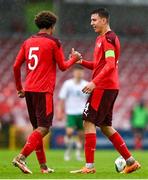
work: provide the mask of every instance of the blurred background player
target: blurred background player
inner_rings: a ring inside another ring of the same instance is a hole
[[[140,164],[133,158],[126,145],[123,139],[120,135],[112,126],[112,121],[113,107],[118,94],[119,89],[118,74],[118,62],[120,54],[120,44],[119,40],[117,36],[110,28],[109,22],[110,16],[108,10],[104,8],[99,8],[91,12],[91,25],[95,32],[99,34],[96,40],[96,43],[94,51],[94,58],[92,62],[87,61],[81,59],[80,64],[92,70],[93,70],[92,81],[85,86],[82,91],[87,94],[90,94],[89,98],[86,104],[83,114],[84,123],[85,141],[85,147],[84,145],[86,162],[85,167],[79,170],[73,171],[71,173],[95,173],[96,171],[94,165],[94,155],[96,147],[96,127],[99,126],[102,132],[111,142],[115,148],[121,155],[125,159],[127,164],[122,173],[130,173],[140,168]]]
[[[49,11],[43,11],[36,15],[35,20],[35,25],[39,28],[39,32],[26,40],[23,44],[16,58],[14,65],[14,74],[18,95],[21,99],[25,97],[26,101],[31,124],[32,124],[34,130],[28,138],[25,145],[21,151],[18,156],[13,159],[13,165],[19,168],[22,172],[27,173],[32,173],[30,169],[26,165],[25,160],[34,150],[36,153],[36,155],[39,162],[42,173],[49,173],[55,171],[47,167],[46,162],[46,158],[43,145],[43,137],[47,135],[52,124],[53,114],[53,94],[55,85],[56,77],[56,64],[58,65],[59,69],[63,71],[67,69],[78,60],[81,58],[80,54],[72,50],[72,52],[70,60],[65,62],[65,58],[59,40],[53,37],[52,35],[54,31],[57,18],[54,14]],[[25,83],[25,88],[23,89],[21,81],[21,73],[20,68],[25,61],[27,71]]]
[[[143,148],[143,139],[144,133],[148,124],[148,110],[146,106],[144,101],[142,100],[136,105],[135,105],[131,113],[131,126],[133,131],[134,137],[134,147],[137,151],[138,150]]]
[[[83,128],[82,114],[84,109],[85,104],[87,100],[88,96],[82,92],[82,88],[87,84],[87,81],[83,79],[84,77],[84,70],[82,66],[78,64],[76,64],[73,69],[73,74],[72,72],[73,77],[70,79],[66,80],[63,84],[59,93],[59,96],[58,119],[64,119],[64,114],[66,114],[66,135],[64,139],[66,147],[66,150],[64,155],[64,159],[65,161],[69,161],[71,157],[71,151],[73,147],[73,146],[75,142],[76,152],[76,158],[78,161],[82,160],[81,153],[82,148],[83,144],[84,135]],[[77,140],[76,138],[74,142],[73,136],[76,129],[77,136]]]

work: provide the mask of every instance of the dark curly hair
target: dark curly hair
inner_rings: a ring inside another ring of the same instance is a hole
[[[36,15],[34,21],[37,27],[40,29],[46,28],[47,29],[54,26],[57,20],[57,16],[53,13],[49,11],[42,11]]]

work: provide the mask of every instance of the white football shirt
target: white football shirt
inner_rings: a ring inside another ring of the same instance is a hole
[[[82,114],[85,107],[85,104],[88,98],[88,95],[83,93],[82,90],[86,85],[88,82],[84,80],[81,80],[80,83],[77,83],[73,80],[75,79],[69,79],[64,82],[61,89],[59,93],[59,98],[65,101],[65,113],[69,115],[75,115]]]

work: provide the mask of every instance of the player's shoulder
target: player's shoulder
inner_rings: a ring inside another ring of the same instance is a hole
[[[105,39],[107,42],[112,44],[115,45],[115,43],[117,36],[115,32],[113,31],[108,31],[105,35]]]
[[[60,48],[61,46],[61,41],[56,37],[49,35],[47,35],[47,38],[51,40]]]
[[[68,79],[64,81],[63,86],[66,86],[67,87],[72,85],[73,83],[72,79]]]
[[[38,33],[33,35],[29,38],[27,39],[35,38],[39,38],[40,37],[48,39],[49,41],[54,43],[55,44],[59,47],[61,46],[61,42],[58,38],[51,35],[49,35],[46,33]]]
[[[70,85],[74,83],[73,80],[74,79],[67,79],[65,82],[65,84]]]

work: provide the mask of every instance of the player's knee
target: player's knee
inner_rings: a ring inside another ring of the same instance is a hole
[[[109,137],[115,133],[117,131],[111,126],[106,126],[102,125],[101,127],[100,125],[100,128],[102,132],[105,136]]]
[[[73,135],[74,129],[72,128],[67,128],[66,130],[66,134],[69,138]]]
[[[38,127],[37,130],[41,133],[43,137],[48,134],[49,130],[48,128],[44,127]]]
[[[67,134],[65,135],[69,138],[73,138],[72,137],[73,134]]]
[[[93,125],[93,123],[88,121],[84,121],[84,125],[83,123],[84,128],[84,132],[87,133],[96,133],[96,128],[94,123]]]

